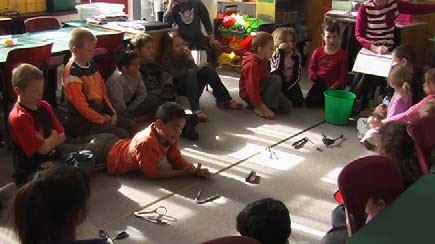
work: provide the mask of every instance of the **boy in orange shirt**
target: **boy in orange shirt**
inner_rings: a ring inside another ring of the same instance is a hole
[[[159,107],[156,113],[156,121],[143,130],[136,134],[133,138],[119,141],[109,151],[107,163],[107,170],[109,174],[121,174],[133,171],[141,170],[146,177],[153,178],[165,178],[179,176],[192,175],[205,178],[208,178],[210,174],[208,169],[202,169],[200,165],[196,167],[183,158],[177,145],[178,140],[184,127],[186,119],[186,115],[183,108],[179,105],[173,102],[163,104]],[[159,168],[159,164],[164,161],[165,157],[172,168]]]
[[[69,43],[69,47],[72,54],[72,57],[65,67],[63,75],[63,80],[64,92],[67,99],[68,120],[66,126],[68,134],[72,136],[81,136],[100,133],[111,133],[121,138],[126,138],[130,134],[125,130],[116,126],[120,124],[117,114],[112,105],[107,95],[105,83],[97,68],[97,66],[93,60],[97,40],[94,34],[85,28],[75,28],[71,33]]]

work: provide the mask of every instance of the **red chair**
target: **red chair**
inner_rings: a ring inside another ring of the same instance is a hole
[[[39,17],[29,18],[24,21],[26,32],[35,32],[47,30],[52,30],[61,29],[62,27],[61,23],[59,22],[57,18],[49,16],[41,16]]]
[[[423,174],[428,174],[432,165],[431,158],[431,151],[435,149],[435,117],[425,117],[408,125],[407,129],[409,134],[415,143],[415,149],[417,153],[418,158]]]
[[[405,187],[399,170],[392,160],[383,156],[369,156],[354,160],[344,167],[338,178],[338,186],[342,196],[345,206],[351,234],[355,233],[361,227],[365,224],[366,218],[365,207],[368,200],[374,196],[382,196],[387,203],[395,199],[400,193],[404,191]]]
[[[22,63],[28,63],[33,65],[46,72],[51,54],[52,43],[43,45],[34,47],[26,48],[19,48],[9,51],[6,61],[4,69],[4,80],[1,87],[3,102],[5,118],[5,125],[7,125],[8,115],[10,111],[11,105],[16,101],[17,97],[14,90],[12,83],[12,72],[15,67]],[[46,79],[45,90],[47,86],[47,81]]]
[[[102,76],[105,80],[111,75],[116,68],[115,53],[122,48],[123,45],[124,35],[123,31],[118,33],[114,33],[99,35],[97,37],[96,53],[95,60]],[[97,54],[97,50],[102,53],[99,55]],[[106,51],[106,53],[103,52],[104,48]]]
[[[57,67],[60,65],[64,64],[65,60],[65,55],[50,56],[49,66],[51,66],[47,68],[49,80],[56,81],[56,82],[52,82],[48,84],[47,89],[47,100],[52,106],[56,107],[57,103],[56,95],[57,85]],[[41,16],[39,17],[29,18],[24,21],[26,32],[37,32],[49,30],[55,30],[63,28],[61,24],[56,17],[48,16]]]
[[[204,244],[261,244],[258,241],[249,237],[243,236],[227,236],[229,237],[224,237],[211,240],[203,243]]]

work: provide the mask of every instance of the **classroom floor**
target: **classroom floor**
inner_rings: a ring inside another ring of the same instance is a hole
[[[369,153],[361,147],[357,139],[354,125],[342,126],[334,126],[323,122],[324,118],[323,109],[295,108],[291,114],[278,116],[275,120],[269,121],[258,117],[251,111],[235,111],[221,110],[216,107],[211,92],[205,92],[201,99],[202,110],[208,114],[209,121],[198,125],[200,139],[194,142],[181,140],[180,147],[184,155],[193,162],[201,162],[203,166],[210,168],[215,174],[207,181],[189,178],[184,178],[161,180],[147,180],[139,172],[117,177],[101,173],[93,176],[92,193],[87,221],[78,229],[78,237],[83,238],[92,238],[97,236],[98,230],[103,229],[112,235],[122,230],[126,230],[130,234],[130,238],[116,243],[177,243],[182,244],[197,243],[218,237],[237,234],[235,218],[242,208],[248,203],[263,198],[270,197],[282,200],[289,209],[292,223],[292,232],[290,243],[300,244],[319,243],[322,236],[331,228],[330,219],[330,212],[337,205],[332,195],[337,188],[336,179],[343,166],[352,159]],[[138,210],[151,210],[164,205],[168,214],[177,220],[164,226],[148,222],[133,215]],[[0,152],[0,186],[10,182],[11,169],[10,152],[3,148]],[[238,100],[238,74],[221,71],[221,78],[234,98]],[[336,148],[326,148],[321,142],[322,132],[331,137],[335,137],[343,134],[346,139]],[[314,146],[307,143],[303,149],[296,150],[291,147],[291,143],[303,137],[308,137],[324,151],[319,153]],[[0,224],[0,243],[15,243],[3,220]],[[203,198],[219,194],[221,198],[199,206],[193,199],[201,188]],[[253,169],[261,177],[260,184],[250,184],[245,182],[245,177]],[[305,76],[301,83],[305,94],[311,84]],[[0,198],[4,198],[14,187],[6,187]],[[267,146],[271,146],[277,157],[270,158]]]

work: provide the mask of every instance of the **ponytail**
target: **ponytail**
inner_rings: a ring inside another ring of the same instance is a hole
[[[412,95],[412,90],[410,84],[407,81],[403,82],[403,83],[401,87],[401,91],[402,99],[406,102],[404,103],[408,103],[408,101],[412,99],[413,93]]]

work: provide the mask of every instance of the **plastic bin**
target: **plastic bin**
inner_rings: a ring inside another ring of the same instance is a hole
[[[125,6],[124,4],[104,3],[93,3],[89,4],[83,4],[77,5],[75,6],[78,11],[79,16],[81,21],[86,21],[86,18],[90,18],[94,16],[101,15],[115,15],[119,14],[124,13]]]
[[[356,96],[354,93],[344,90],[328,90],[324,92],[325,100],[325,118],[326,122],[331,124],[338,125],[344,125],[348,124]]]

